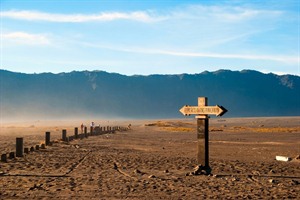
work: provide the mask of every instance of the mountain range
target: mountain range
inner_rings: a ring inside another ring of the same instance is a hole
[[[55,74],[51,73],[31,74],[18,73],[4,70],[0,70],[0,113],[2,119],[32,118],[36,119],[43,118],[91,118],[95,117],[104,118],[176,118],[183,117],[179,110],[183,105],[197,105],[197,97],[208,97],[208,105],[221,105],[229,111],[223,117],[246,117],[269,116],[300,116],[300,76],[267,74],[251,70],[234,71],[226,70],[220,70],[213,72],[205,71],[199,74],[153,75],[144,76],[140,75],[129,76],[101,71],[77,71]]]

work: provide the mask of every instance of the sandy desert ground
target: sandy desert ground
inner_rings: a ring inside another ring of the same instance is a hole
[[[216,118],[210,119],[210,165],[212,169],[212,175],[188,175],[197,165],[196,157],[197,153],[196,120],[191,118],[164,120],[139,120],[117,121],[95,120],[96,125],[107,126],[126,126],[132,124],[131,130],[95,136],[80,140],[75,140],[69,143],[60,141],[62,129],[67,129],[68,136],[73,135],[75,126],[80,126],[81,122],[77,121],[38,121],[22,123],[2,123],[0,128],[0,154],[15,150],[15,143],[16,137],[24,137],[24,147],[29,147],[43,142],[46,130],[51,132],[51,140],[57,140],[54,144],[42,150],[31,152],[22,158],[8,159],[8,162],[0,162],[0,199],[244,199],[285,199],[289,198],[300,199],[300,160],[298,156],[300,152],[300,117],[286,117],[282,118]],[[275,155],[293,158],[290,162],[275,161]]]

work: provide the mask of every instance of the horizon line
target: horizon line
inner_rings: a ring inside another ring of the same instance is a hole
[[[289,75],[294,76],[300,77],[300,75],[294,74],[285,73],[281,72],[268,72],[251,69],[234,70],[221,68],[217,70],[212,71],[206,70],[202,71],[198,73],[184,73],[186,72],[180,73],[167,73],[169,74],[163,73],[143,74],[124,74],[117,72],[111,72],[103,70],[74,70],[70,71],[54,72],[26,72],[14,71],[7,69],[0,68],[0,71],[5,71],[13,73],[17,73],[29,75],[49,74],[53,74],[56,75],[65,73],[84,72],[103,72],[111,74],[117,74],[125,76],[144,76],[163,75],[194,75],[206,73],[213,73],[221,71],[240,72],[246,71],[250,71],[257,72],[263,74],[273,74],[279,76]]]

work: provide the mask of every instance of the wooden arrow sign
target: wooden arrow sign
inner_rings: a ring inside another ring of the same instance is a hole
[[[184,105],[179,111],[184,115],[189,115],[193,114],[200,115],[212,115],[221,116],[227,112],[227,110],[223,107],[218,105],[214,106],[192,106]]]

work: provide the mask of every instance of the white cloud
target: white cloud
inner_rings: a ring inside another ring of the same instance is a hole
[[[185,52],[181,51],[167,50],[139,48],[132,47],[130,48],[126,47],[122,47],[106,46],[88,43],[79,43],[79,45],[87,46],[96,48],[100,48],[118,51],[129,52],[133,53],[152,54],[164,55],[177,56],[184,57],[207,58],[228,59],[234,59],[255,60],[263,60],[272,61],[290,64],[298,64],[299,60],[298,56],[273,55],[264,55],[242,54],[226,54],[216,53],[194,52]]]
[[[19,10],[1,11],[1,17],[3,17],[21,20],[36,21],[61,22],[62,23],[78,23],[96,21],[100,21],[128,20],[144,22],[154,22],[172,19],[184,19],[213,20],[228,21],[232,22],[241,21],[258,17],[267,16],[271,16],[271,17],[279,15],[283,13],[279,11],[267,10],[260,10],[248,8],[229,6],[213,6],[194,5],[179,7],[176,9],[171,10],[167,10],[163,12],[159,10],[153,11],[146,10],[142,11],[124,12],[104,12],[93,14],[82,14],[78,13],[74,14],[68,14],[50,13],[37,11],[27,10]]]
[[[158,50],[156,51],[151,52],[160,54],[177,56],[190,57],[200,57],[213,58],[236,59],[255,60],[264,60],[273,61],[291,64],[297,64],[298,62],[298,57],[287,56],[279,55],[278,56],[274,55],[254,55],[234,54],[228,54],[208,53],[201,53],[185,52],[165,51]]]
[[[271,10],[259,10],[247,8],[239,7],[213,7],[212,9],[212,13],[219,19],[233,22],[238,21],[242,21],[257,18],[266,17],[270,17],[279,16],[283,13],[281,11]]]
[[[253,55],[233,54],[228,54],[208,53],[203,53],[183,52],[167,51],[163,51],[157,50],[159,51],[153,51],[153,53],[157,52],[159,54],[172,55],[176,56],[193,57],[199,57],[218,58],[228,58],[237,59],[256,60],[265,60],[282,62],[287,63],[294,63],[294,64],[298,63],[298,57],[286,56],[280,56],[282,55],[277,56],[271,55],[273,56],[267,55]]]
[[[24,32],[13,32],[9,33],[3,33],[1,34],[1,38],[2,40],[5,39],[9,41],[21,44],[32,45],[46,45],[50,44],[50,40],[44,35],[36,34],[32,34]]]
[[[152,22],[159,21],[165,19],[162,17],[157,17],[152,13],[144,11],[128,12],[130,13],[120,12],[105,12],[98,14],[60,14],[48,13],[36,11],[29,11],[23,10],[25,11],[5,11],[1,12],[1,17],[3,17],[21,20],[36,21],[60,22],[69,23],[75,23],[95,21],[102,21],[125,20],[129,20],[145,22]]]
[[[257,19],[255,18],[269,17],[269,18],[281,16],[284,12],[277,10],[272,10],[256,9],[248,7],[234,6],[205,6],[195,4],[197,5],[192,5],[185,7],[181,7],[174,10],[169,13],[170,18],[182,19],[186,19],[195,20],[193,19],[204,20],[214,21],[216,20],[222,22],[239,22],[243,21]]]

